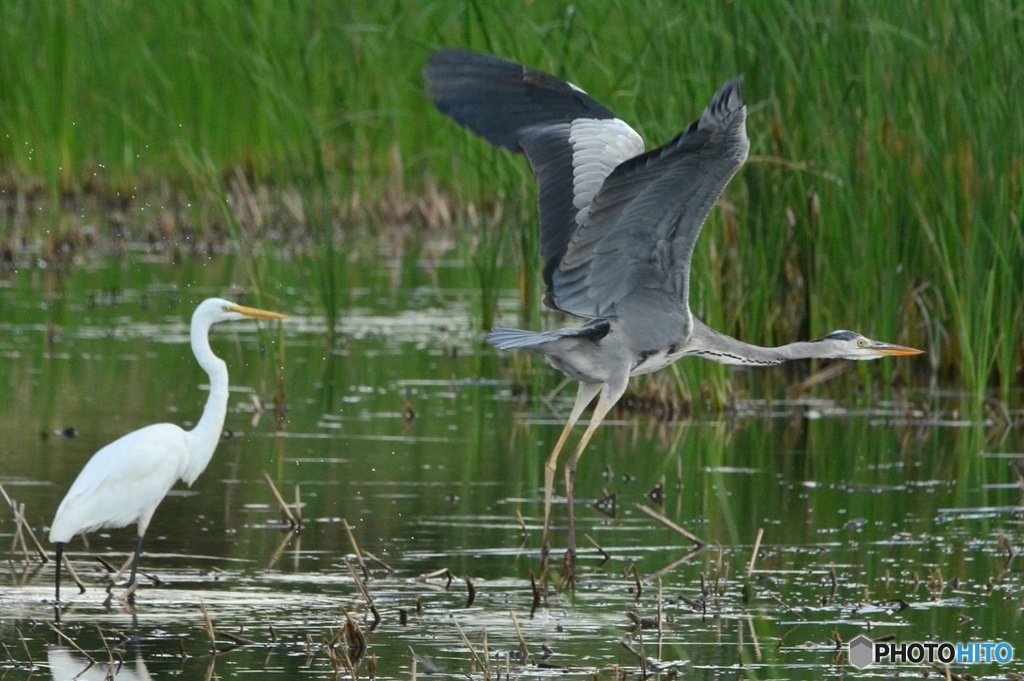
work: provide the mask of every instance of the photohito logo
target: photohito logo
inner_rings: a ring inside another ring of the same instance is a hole
[[[982,642],[962,643],[940,642],[914,642],[900,643],[892,641],[876,642],[861,634],[849,642],[849,662],[860,670],[877,662],[902,663],[912,663],[933,662],[947,664],[975,664],[992,663],[1005,664],[1011,662],[1014,657],[1013,647],[1007,642]]]

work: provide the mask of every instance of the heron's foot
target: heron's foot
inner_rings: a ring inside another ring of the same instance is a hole
[[[563,559],[563,583],[572,591],[574,591],[576,582],[575,574],[576,560],[576,552],[574,548],[569,548],[565,553]]]

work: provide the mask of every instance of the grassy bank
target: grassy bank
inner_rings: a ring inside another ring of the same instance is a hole
[[[375,220],[444,226],[454,214],[460,232],[480,243],[479,272],[488,286],[514,285],[536,242],[479,215],[533,224],[535,189],[522,160],[490,149],[435,113],[423,94],[421,67],[430,51],[448,44],[494,52],[570,78],[635,125],[651,145],[665,141],[693,119],[722,81],[745,73],[753,156],[726,194],[726,210],[716,210],[699,248],[693,309],[716,327],[760,343],[776,343],[847,327],[888,340],[929,348],[928,360],[878,368],[888,379],[923,380],[929,372],[977,391],[996,386],[1004,398],[1022,382],[1024,319],[1024,190],[1024,114],[1016,103],[1024,77],[1024,10],[1013,2],[821,2],[817,0],[753,3],[603,2],[574,3],[236,2],[213,0],[198,3],[38,2],[0,2],[0,122],[1,240],[6,249],[72,229],[86,211],[101,240],[109,231],[130,230],[172,205],[169,220],[205,237],[245,242],[251,230],[289,224],[312,238],[325,309],[337,302],[339,242],[349,225]],[[259,218],[239,219],[244,196],[257,196],[269,187]]]

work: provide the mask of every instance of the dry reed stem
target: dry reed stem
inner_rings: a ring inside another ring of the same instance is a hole
[[[602,555],[603,559],[599,565],[599,567],[604,565],[611,559],[611,555],[604,550],[589,534],[583,532],[583,537],[589,542]]]
[[[642,673],[641,678],[646,678],[646,660],[642,651],[634,647],[632,634],[627,633],[619,642],[622,647],[636,657],[641,667]],[[638,642],[641,647],[643,647],[642,634]]]
[[[737,635],[736,642],[737,646],[736,651],[737,656],[736,661],[736,666],[741,669],[745,667],[744,660],[744,654],[743,652],[745,644],[745,640],[744,629],[742,625],[737,627]]]
[[[483,658],[485,662],[485,668],[484,670],[485,678],[489,678],[490,672],[489,662],[491,658],[488,643],[486,627],[482,628],[483,650]]]
[[[15,531],[13,535],[10,551],[11,555],[17,553],[20,545],[24,558],[25,565],[30,561],[26,543],[24,539],[21,520],[16,507],[13,509],[15,524]]]
[[[333,670],[337,673],[340,661],[347,671],[349,676],[354,679],[356,678],[356,673],[354,665],[348,653],[347,642],[341,641],[343,629],[338,632],[331,640],[325,642],[325,650],[330,660]],[[334,645],[339,643],[341,644],[340,654]]]
[[[134,558],[134,553],[128,556],[126,560],[112,578],[112,582],[116,583],[130,567]],[[139,567],[136,575],[144,577],[150,581],[154,586],[158,586],[162,584],[162,580],[156,575],[150,574]],[[102,557],[96,556],[96,559],[110,572],[114,572],[113,567],[106,561]],[[130,591],[133,593],[135,589],[131,587]],[[130,595],[126,592],[125,596]],[[132,587],[136,587],[137,583]]]
[[[795,616],[802,620],[806,620],[806,617],[798,611],[794,609],[782,600],[777,594],[771,593],[770,596],[774,601],[783,607],[789,612]]]
[[[635,564],[632,564],[626,569],[625,576],[632,574],[634,578],[635,594],[635,602],[639,602],[641,600],[642,592],[642,584],[638,569]]]
[[[117,571],[112,580],[115,582],[121,578],[126,570],[130,567],[133,557],[131,554],[127,559]]]
[[[307,632],[305,636],[307,666],[310,666],[315,653],[312,636]]]
[[[537,581],[536,577],[531,571],[531,582],[532,600],[530,614],[532,619],[532,617],[541,604],[542,597],[541,588]]]
[[[663,602],[662,581],[660,577],[657,580],[658,585],[657,594],[657,608],[656,612],[657,620],[657,659],[663,660]]]
[[[270,636],[271,643],[277,644],[278,638],[272,623],[268,616],[267,623]]]
[[[759,641],[756,635],[753,618],[748,618],[747,621],[749,631],[754,647],[755,661],[759,663],[762,661],[762,653]]]
[[[237,634],[221,630],[215,628],[214,631],[215,636],[225,638],[238,645],[257,645],[257,642],[253,640]]]
[[[25,518],[24,509],[24,504],[20,505],[21,510],[19,514],[17,503],[5,492],[7,491],[0,484],[0,493],[11,508],[15,516],[15,520],[19,533],[23,526],[26,531],[43,563],[49,562],[47,555],[37,538],[30,525]],[[21,540],[27,557],[28,550],[23,536]]]
[[[364,582],[358,578],[350,562],[345,563],[356,585],[367,604],[374,617],[373,623],[369,626],[372,632],[378,626],[382,619]]]
[[[89,660],[90,665],[96,664],[95,659],[88,653],[84,650],[71,638],[60,629],[52,623],[47,622],[47,624],[57,635],[71,646],[79,653]]]
[[[709,546],[708,542],[705,541],[676,524],[665,516],[657,511],[638,503],[634,505],[644,513],[676,532],[697,546],[702,547]]]
[[[211,649],[211,653],[215,654],[217,653],[216,642],[216,633],[208,612],[203,601],[200,599],[200,608],[203,618],[204,628],[210,640]]]
[[[289,523],[292,528],[299,527],[300,523],[296,519],[288,505],[284,500],[270,476],[266,471],[263,471],[263,476],[269,487],[283,515]]]
[[[215,666],[217,657],[213,654],[210,658],[207,666],[204,673],[204,681],[214,681],[215,675]]]
[[[15,514],[15,518],[17,527],[16,536],[20,541],[26,564],[30,563],[29,550],[25,537],[26,533],[35,539],[31,529],[25,517],[25,503],[19,503]],[[44,563],[47,562],[46,554],[41,549],[36,541],[37,550],[42,557]]]
[[[24,651],[29,662],[32,667],[36,666],[28,647],[27,642],[22,633],[20,629],[16,629],[17,632]]]
[[[418,577],[420,581],[425,581],[442,576],[446,578],[445,590],[448,589],[454,579],[454,576],[448,568],[442,568]]]
[[[107,662],[109,670],[113,670],[115,665],[115,658],[113,650],[108,644],[103,631],[97,624],[96,629],[100,637],[102,643],[107,654]],[[120,665],[123,661],[123,659],[118,659],[118,670],[119,672]],[[115,677],[118,672],[112,672]]]
[[[681,565],[691,560],[696,556],[700,554],[705,550],[706,546],[698,546],[666,566],[648,576],[651,578],[660,578],[672,572]]]
[[[764,532],[764,528],[762,527],[758,529],[752,553],[747,570],[747,578],[750,578],[754,569],[760,546]]]
[[[516,511],[516,517],[524,543],[529,537],[529,532],[524,519],[521,512],[521,508],[517,506]]]
[[[470,652],[471,656],[481,670],[485,670],[485,667],[478,654],[474,645],[470,641],[465,633],[459,624],[457,620],[452,620],[460,636]],[[488,678],[486,671],[485,672],[485,678]]]
[[[530,657],[530,655],[528,647],[516,617],[514,611],[509,611],[515,632],[518,639],[520,654],[520,663],[524,665],[528,664]]]
[[[279,544],[271,556],[268,562],[268,569],[273,567],[280,559],[288,545],[291,541],[293,537],[297,537],[297,542],[301,542],[301,534],[297,534],[292,532],[289,532],[284,534]]]
[[[357,542],[351,529],[346,519],[342,518],[342,526],[346,533],[351,545],[359,566],[364,575],[364,579],[369,579],[369,572],[366,566]]]
[[[380,558],[374,554],[369,551],[364,549],[363,554],[370,559],[382,567],[390,574],[395,574],[396,571],[388,564]]]
[[[357,669],[364,658],[368,649],[368,644],[365,636],[359,627],[347,611],[342,609],[346,619],[345,635],[346,645],[345,653],[347,658],[352,666],[352,675],[355,679]],[[349,655],[348,648],[354,648],[354,656]]]

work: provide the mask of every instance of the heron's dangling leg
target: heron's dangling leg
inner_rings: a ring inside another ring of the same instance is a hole
[[[136,577],[141,554],[142,553],[143,535],[140,533],[137,538],[131,570],[130,577],[127,586],[130,589],[136,582]],[[134,604],[134,592],[130,592],[127,599],[130,604]]]
[[[601,386],[600,395],[587,428],[565,466],[565,474],[567,505],[567,548],[564,564],[564,577],[567,584],[573,587],[575,580],[575,564],[576,550],[574,500],[574,487],[575,475],[579,459],[597,428],[603,421],[607,414],[622,396],[628,383],[628,376],[620,380],[612,379]]]
[[[545,468],[544,507],[544,519],[542,539],[542,559],[541,572],[546,574],[548,558],[550,551],[550,519],[553,496],[554,478],[557,466],[557,460],[573,428],[586,408],[602,388],[602,384],[580,382],[575,401],[567,421],[553,450],[546,461]]]

